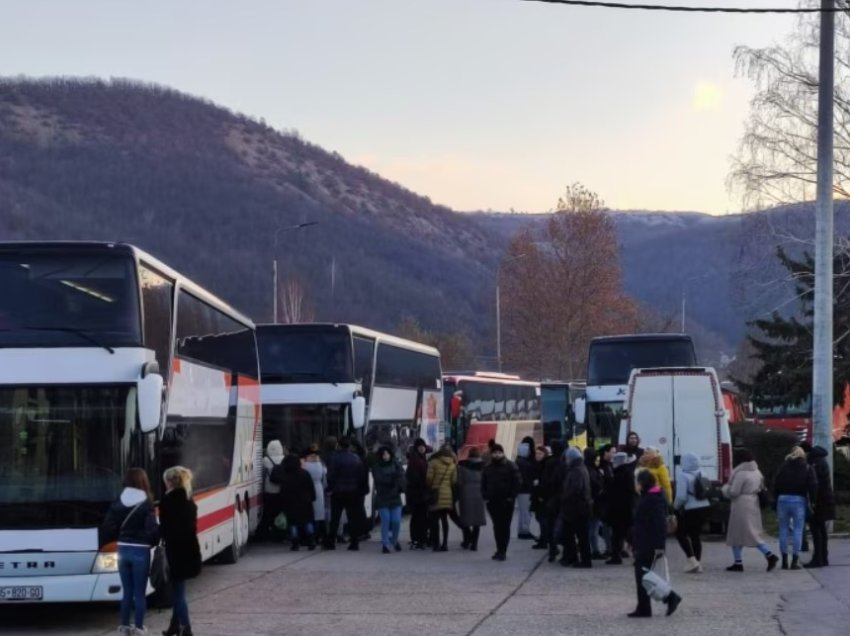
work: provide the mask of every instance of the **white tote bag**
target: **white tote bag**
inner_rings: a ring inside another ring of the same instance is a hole
[[[663,601],[669,596],[672,591],[670,581],[668,561],[666,555],[657,560],[656,558],[651,569],[643,568],[644,572],[642,579],[642,584],[648,595],[653,599],[657,601]],[[654,571],[655,567],[660,559],[664,562],[664,578]]]

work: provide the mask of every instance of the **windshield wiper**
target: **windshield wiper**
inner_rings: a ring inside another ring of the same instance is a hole
[[[76,335],[99,347],[104,349],[111,354],[115,354],[115,350],[110,346],[104,343],[99,340],[89,332],[78,328],[70,327],[64,327],[28,326],[23,328],[32,331],[55,331],[75,334]]]

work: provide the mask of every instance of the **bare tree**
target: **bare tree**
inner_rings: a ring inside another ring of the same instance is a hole
[[[565,196],[559,199],[556,211],[540,230],[524,229],[511,242],[501,272],[504,312],[504,356],[508,366],[539,378],[576,378],[584,375],[588,342],[595,335],[622,333],[635,330],[639,323],[639,311],[636,303],[624,294],[615,227],[599,196],[578,183],[566,188]]]
[[[299,278],[291,277],[286,280],[279,291],[280,311],[280,322],[283,324],[289,324],[315,321],[315,313],[307,298],[306,288]]]
[[[441,363],[444,370],[459,370],[467,368],[474,362],[471,342],[465,334],[460,332],[434,332],[423,328],[413,316],[406,316],[401,321],[398,328],[399,335],[404,338],[432,346],[439,350],[441,355]]]

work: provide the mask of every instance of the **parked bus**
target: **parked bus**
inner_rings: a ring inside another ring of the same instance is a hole
[[[541,385],[540,405],[544,444],[550,445],[553,440],[568,440],[570,445],[583,449],[587,446],[587,436],[584,421],[585,384],[576,382],[563,382],[543,381]]]
[[[405,461],[407,451],[415,439],[421,436],[433,447],[442,443],[442,376],[439,352],[432,347],[349,324],[310,323],[286,325],[261,325],[257,328],[261,367],[264,439],[278,439],[288,450],[304,450],[311,444],[321,444],[329,436],[350,436],[371,450],[377,443],[392,445],[401,461]]]
[[[637,334],[633,335],[607,336],[594,338],[591,342],[588,355],[587,396],[587,425],[588,443],[595,446],[606,443],[617,443],[624,402],[627,396],[627,386],[631,372],[636,369],[667,367],[684,367],[695,366],[697,362],[692,339],[686,334]]]
[[[753,411],[754,423],[770,430],[779,430],[792,431],[798,436],[799,440],[813,442],[813,426],[812,403],[811,396],[799,403],[792,403],[785,401],[780,401],[766,397],[757,397],[753,399],[754,405]],[[850,412],[850,384],[846,384],[843,403],[834,407],[833,412],[832,434],[834,442],[846,443],[850,426],[848,419]]]
[[[450,423],[447,437],[462,459],[467,457],[469,449],[475,447],[486,452],[488,440],[493,439],[503,446],[508,457],[515,458],[518,444],[526,436],[532,436],[537,444],[543,443],[543,431],[540,409],[541,385],[536,382],[523,381],[517,376],[496,373],[477,372],[464,375],[449,375],[444,377],[445,404],[449,404],[451,397],[457,394],[461,400],[460,417],[451,418],[451,413],[446,412],[446,418]]]
[[[162,493],[162,472],[179,463],[195,472],[199,540],[204,560],[216,556],[235,562],[260,517],[257,503],[261,485],[258,364],[253,322],[143,251],[126,244],[45,242],[41,243],[0,243],[0,429],[0,600],[55,602],[118,601],[121,597],[115,544],[104,545],[97,534],[109,505],[120,495],[124,470],[134,466],[146,469],[157,499]]]

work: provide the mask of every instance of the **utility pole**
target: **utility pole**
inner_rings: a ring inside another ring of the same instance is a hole
[[[274,234],[273,251],[274,251],[273,258],[273,323],[278,325],[278,297],[279,293],[278,280],[278,271],[277,248],[279,234],[282,232],[294,231],[320,224],[316,221],[311,221],[289,226],[281,227],[276,230]]]
[[[834,226],[833,203],[833,128],[834,54],[834,14],[835,0],[821,0],[818,111],[817,148],[817,193],[816,216],[813,382],[812,390],[813,402],[813,441],[827,450],[831,474],[833,465],[832,438],[833,392],[833,234]]]

